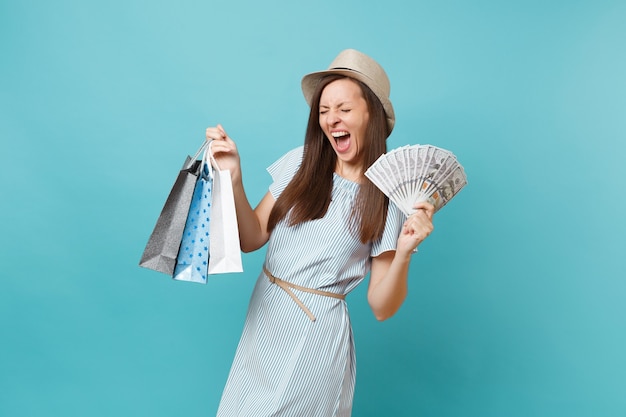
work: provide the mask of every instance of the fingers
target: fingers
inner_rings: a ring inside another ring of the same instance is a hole
[[[231,152],[235,149],[234,148],[230,143],[225,140],[214,140],[211,144],[211,152],[214,156],[221,153],[227,153]]]
[[[423,211],[427,216],[431,221],[435,212],[435,208],[434,205],[426,201],[420,201],[422,202],[418,202],[412,207],[415,208],[418,212]]]
[[[206,140],[213,141],[211,145],[211,152],[214,156],[219,153],[236,153],[236,145],[234,141],[230,138],[220,123],[216,126],[207,128],[205,132]]]
[[[417,216],[413,215],[406,220],[403,226],[403,230],[407,233],[411,235],[419,235],[422,239],[426,237],[434,230],[434,226],[431,221],[427,219],[425,215],[418,215]]]
[[[431,207],[424,206],[419,209],[415,213],[408,217],[403,226],[403,233],[410,236],[419,243],[429,236],[434,229],[434,226],[432,222],[432,211],[434,208],[431,204],[425,203],[431,206]]]
[[[222,126],[223,125],[218,124],[218,125],[214,127],[210,127],[206,129],[205,134],[207,140],[226,140],[230,139]]]

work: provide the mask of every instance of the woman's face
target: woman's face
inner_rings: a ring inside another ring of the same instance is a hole
[[[321,128],[330,142],[337,155],[339,169],[344,163],[355,168],[360,168],[361,160],[361,154],[365,145],[365,134],[369,118],[368,106],[363,96],[360,86],[354,81],[348,78],[344,78],[332,82],[325,87],[320,98],[320,104],[319,123]]]

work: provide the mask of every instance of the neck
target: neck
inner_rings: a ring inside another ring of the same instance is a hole
[[[361,167],[359,166],[344,163],[338,160],[336,165],[335,172],[340,176],[348,180],[353,182],[360,183],[363,177],[363,173]]]

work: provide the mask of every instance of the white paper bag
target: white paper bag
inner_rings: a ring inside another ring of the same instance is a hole
[[[211,160],[214,166],[213,177],[213,191],[209,229],[210,251],[208,270],[208,274],[243,272],[238,228],[230,170],[220,170],[216,160],[211,156]]]

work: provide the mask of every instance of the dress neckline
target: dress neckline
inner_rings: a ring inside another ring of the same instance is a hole
[[[334,184],[341,186],[342,188],[355,191],[359,189],[360,185],[360,184],[351,180],[345,178],[338,174],[339,173],[334,172],[333,175],[334,180]]]

